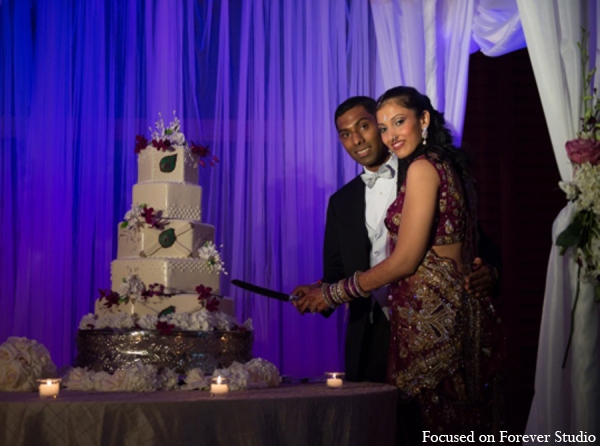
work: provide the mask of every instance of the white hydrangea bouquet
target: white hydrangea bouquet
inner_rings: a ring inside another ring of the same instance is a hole
[[[573,165],[573,180],[569,182],[560,182],[559,185],[566,194],[567,199],[573,203],[575,210],[571,223],[557,238],[556,244],[561,247],[560,252],[563,256],[570,247],[574,260],[578,266],[576,294],[571,316],[571,331],[563,363],[565,365],[573,332],[574,314],[580,292],[580,282],[593,284],[595,299],[600,303],[600,99],[592,83],[597,68],[589,69],[589,59],[588,44],[589,32],[584,29],[582,33],[582,41],[578,44],[581,56],[583,83],[581,127],[576,139],[571,140],[566,143],[567,154]]]
[[[54,378],[57,372],[56,365],[52,362],[48,350],[41,344],[34,340],[31,340],[24,337],[9,337],[7,341],[0,345],[0,391],[35,391],[38,387],[37,379]]]

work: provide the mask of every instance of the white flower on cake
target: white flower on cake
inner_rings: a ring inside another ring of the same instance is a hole
[[[131,209],[127,211],[119,227],[127,229],[130,237],[134,240],[134,236],[143,228],[146,226],[159,230],[163,230],[168,224],[166,220],[162,218],[163,211],[149,207],[145,204],[138,204],[140,205],[133,204]]]
[[[159,119],[155,124],[155,130],[150,128],[153,143],[156,142],[162,143],[168,140],[168,146],[183,146],[187,145],[184,134],[180,130],[180,122],[176,115],[176,111],[173,111],[173,121],[166,128],[161,113],[159,113]]]
[[[139,300],[145,300],[144,295],[146,291],[146,287],[144,283],[140,280],[139,276],[131,273],[128,277],[124,278],[117,291],[118,294],[122,297],[128,296],[133,304]]]
[[[37,380],[56,376],[56,365],[52,362],[48,350],[41,344],[34,340],[30,340],[24,337],[9,337],[7,341],[0,346],[0,391],[34,391],[37,387]]]
[[[232,331],[240,329],[252,331],[252,323],[250,318],[240,327],[239,327],[235,318],[225,313],[216,311],[210,311],[203,308],[193,313],[184,312],[180,313],[173,312],[160,317],[148,314],[140,317],[136,314],[120,313],[107,313],[99,317],[91,313],[84,316],[79,325],[79,330],[89,330],[110,328],[119,329],[125,329],[138,327],[146,330],[157,330],[159,322],[173,326],[174,329],[182,331]]]
[[[141,329],[152,330],[156,329],[156,328],[158,321],[158,317],[155,315],[147,314],[137,319],[137,324]]]
[[[205,260],[205,265],[207,270],[211,273],[222,273],[227,276],[227,271],[225,270],[224,263],[222,259],[220,254],[215,245],[212,241],[206,241],[203,245],[198,251],[198,257],[203,260]]]
[[[143,227],[145,223],[145,219],[142,215],[143,210],[145,207],[145,205],[132,205],[132,207],[125,215],[123,221],[120,226],[134,232],[139,231]]]
[[[96,325],[98,317],[92,313],[87,313],[89,314],[84,315],[80,322],[79,327],[80,330],[84,330],[93,329],[97,326]]]

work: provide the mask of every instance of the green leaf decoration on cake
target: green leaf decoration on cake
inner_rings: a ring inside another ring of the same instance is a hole
[[[177,154],[172,155],[163,157],[160,161],[160,171],[164,173],[169,173],[173,171],[175,169],[177,160]]]
[[[177,238],[174,229],[168,229],[164,231],[159,235],[159,242],[162,248],[168,248],[174,244]]]
[[[158,318],[160,318],[169,314],[175,313],[175,307],[171,305],[171,306],[168,307],[164,309],[158,314]]]

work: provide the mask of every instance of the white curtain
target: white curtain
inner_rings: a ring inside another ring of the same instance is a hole
[[[469,55],[480,49],[485,55],[498,56],[525,47],[525,41],[519,19],[516,0],[455,0],[451,1],[433,0],[420,1],[400,0],[371,0],[377,38],[377,48],[380,55],[378,60],[381,73],[381,83],[377,86],[379,94],[392,87],[399,85],[410,85],[429,96],[434,107],[443,112],[457,142],[461,140],[464,121],[468,83]]]
[[[535,393],[526,430],[527,434],[551,434],[551,443],[555,440],[554,432],[559,431],[574,435],[581,431],[600,436],[600,350],[599,335],[600,305],[594,301],[592,285],[582,284],[576,312],[573,338],[566,366],[561,368],[571,325],[570,316],[575,297],[577,272],[575,264],[569,255],[561,256],[555,245],[556,238],[570,223],[574,210],[570,203],[560,212],[553,225],[552,246],[548,268],[538,352],[535,381]],[[590,32],[590,65],[595,65],[597,59],[599,11],[595,1],[575,1],[557,0],[541,2],[518,0],[518,5],[532,63],[561,178],[566,181],[572,179],[572,170],[565,151],[565,141],[575,138],[580,116],[580,101],[583,85],[579,50],[576,43],[580,41],[582,25]],[[600,77],[596,74],[594,85],[598,86]]]

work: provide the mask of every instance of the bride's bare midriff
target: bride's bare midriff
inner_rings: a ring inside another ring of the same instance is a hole
[[[461,242],[459,243],[450,244],[444,245],[435,245],[431,248],[439,257],[452,259],[455,263],[457,269],[460,273],[464,273],[464,266],[462,260],[462,253],[463,243]]]

